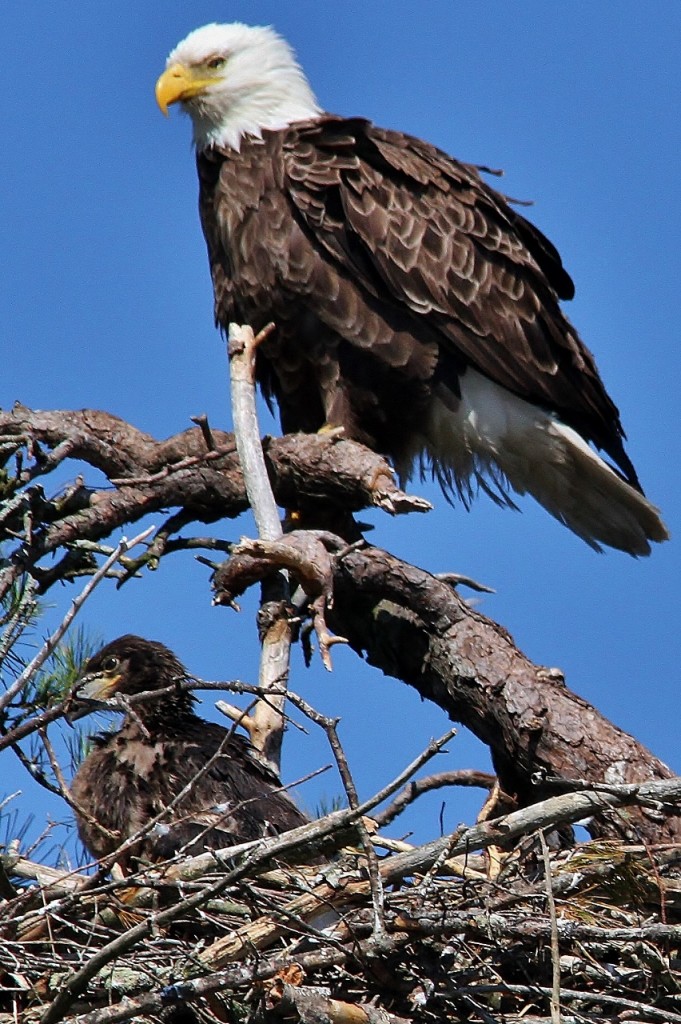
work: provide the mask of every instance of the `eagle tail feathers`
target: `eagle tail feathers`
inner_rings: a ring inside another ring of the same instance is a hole
[[[650,555],[650,542],[661,542],[669,539],[669,534],[661,519],[659,510],[637,489],[630,484],[583,440],[574,429],[553,418],[546,431],[552,440],[555,456],[548,468],[546,483],[540,478],[533,489],[527,488],[552,514],[595,548],[599,550],[599,542],[637,556]]]
[[[516,511],[520,511],[519,507],[514,501],[509,493],[509,482],[496,465],[483,462],[474,458],[467,474],[462,477],[450,463],[431,452],[419,455],[419,474],[422,481],[430,475],[436,480],[449,503],[453,505],[459,500],[469,512],[477,495],[481,491],[499,507]]]
[[[423,451],[446,495],[458,494],[467,508],[477,490],[483,490],[499,505],[516,508],[508,490],[533,496],[548,512],[599,552],[603,544],[639,556],[650,554],[650,542],[662,542],[670,537],[657,509],[588,445],[576,430],[560,421],[556,416],[521,399],[469,368],[460,380],[461,399],[432,400]]]

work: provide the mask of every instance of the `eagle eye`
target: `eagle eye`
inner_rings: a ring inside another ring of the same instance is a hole
[[[211,58],[206,62],[206,67],[212,70],[217,70],[223,67],[226,63],[226,58],[222,56],[215,56]]]
[[[114,656],[108,656],[103,662],[102,666],[104,671],[109,672],[113,672],[119,665],[119,659]]]

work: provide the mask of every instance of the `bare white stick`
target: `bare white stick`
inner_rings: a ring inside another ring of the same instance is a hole
[[[538,833],[540,841],[544,866],[547,903],[551,927],[552,988],[550,1003],[551,1020],[553,1024],[561,1024],[561,1012],[560,1003],[561,981],[560,952],[556,907],[552,884],[552,868],[549,850],[544,831],[540,829]]]
[[[260,538],[266,540],[278,540],[283,534],[279,515],[267,474],[262,448],[255,399],[255,358],[257,346],[272,330],[271,324],[255,338],[251,326],[230,324],[228,343],[233,421],[237,449],[244,477],[246,489]],[[279,775],[282,742],[285,723],[284,710],[290,662],[291,626],[286,616],[278,615],[264,630],[259,676],[259,683],[268,698],[257,702],[245,725],[252,743],[275,773]],[[279,572],[262,584],[262,604],[272,601],[285,601],[288,597],[288,583],[284,574]]]
[[[256,338],[250,326],[233,324],[229,326],[228,347],[230,363],[230,373],[232,408],[235,431],[236,446],[243,472],[248,499],[254,515],[259,535],[264,540],[277,540],[283,533],[277,507],[273,496],[266,469],[260,438],[255,399],[255,357],[257,346],[271,330],[267,328]]]

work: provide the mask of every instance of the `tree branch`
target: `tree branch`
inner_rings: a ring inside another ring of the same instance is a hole
[[[495,783],[496,777],[488,773],[466,769],[436,773],[416,780],[411,780],[387,807],[372,816],[380,828],[384,827],[389,824],[402,813],[404,809],[416,800],[424,793],[448,786],[477,787],[489,790]]]
[[[289,608],[290,591],[286,574],[280,568],[262,580],[259,625],[261,652],[258,682],[267,699],[256,702],[251,714],[240,721],[248,731],[251,742],[277,777],[280,773],[282,743],[285,726],[285,709],[290,661],[290,650],[294,631]],[[257,346],[273,331],[274,325],[270,323],[256,338],[251,327],[230,324],[228,344],[232,405],[236,444],[250,506],[253,512],[259,537],[265,541],[278,541],[283,533],[278,510],[267,473],[260,437],[255,397],[255,363]]]
[[[672,779],[674,773],[633,737],[617,728],[581,697],[568,690],[561,672],[533,664],[517,647],[504,629],[467,605],[456,592],[430,574],[374,547],[350,551],[334,565],[334,605],[330,617],[331,624],[373,665],[413,686],[422,697],[441,706],[451,719],[462,723],[489,746],[502,789],[524,807],[557,790],[560,780],[589,780],[606,784]],[[628,823],[618,816],[593,819],[589,827],[593,835],[615,835],[636,841],[637,834],[654,841],[681,837],[681,820],[676,812],[670,818],[652,808],[633,815]]]

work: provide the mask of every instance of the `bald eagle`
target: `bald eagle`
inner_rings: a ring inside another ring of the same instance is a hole
[[[195,698],[192,693],[178,688],[132,707],[118,732],[100,734],[94,738],[94,748],[81,764],[73,780],[71,790],[80,838],[90,853],[99,858],[109,854],[160,815],[160,819],[122,859],[164,860],[181,850],[195,853],[286,831],[309,821],[280,787],[279,781],[259,760],[243,736],[197,717],[194,711]],[[104,701],[119,693],[127,696],[168,688],[187,678],[188,673],[176,656],[163,644],[127,634],[106,645],[85,664],[75,691],[76,700]],[[185,787],[190,787],[173,808],[168,807]]]
[[[560,309],[559,300],[572,298],[575,288],[551,242],[481,178],[478,167],[456,161],[427,142],[356,119],[323,113],[289,45],[270,28],[211,24],[194,31],[171,52],[155,91],[161,109],[178,102],[192,119],[200,188],[200,214],[210,259],[217,325],[226,330],[230,321],[247,322],[257,331],[272,319],[277,329],[258,351],[256,375],[267,399],[278,403],[283,431],[314,431],[328,424],[390,457],[404,480],[415,467],[431,467],[448,495],[458,494],[467,504],[478,487],[512,508],[511,492],[528,493],[596,550],[605,544],[639,556],[669,536],[657,509],[645,498],[626,450],[618,410],[606,392],[592,356]],[[590,446],[603,450],[612,466]]]

